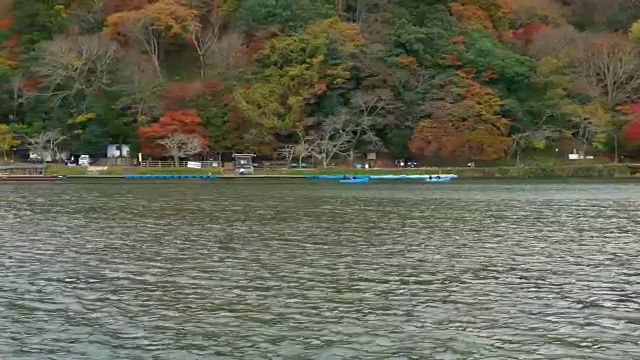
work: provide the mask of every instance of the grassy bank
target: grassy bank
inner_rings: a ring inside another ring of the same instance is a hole
[[[598,178],[623,177],[631,175],[629,167],[623,165],[592,164],[588,165],[542,165],[522,167],[489,167],[467,168],[431,168],[409,169],[344,169],[346,168],[295,170],[256,170],[256,174],[275,175],[309,175],[352,174],[356,175],[389,174],[399,173],[406,174],[456,174],[464,178],[542,178],[565,177]],[[137,175],[165,174],[170,175],[220,174],[220,170],[211,168],[203,169],[179,168],[153,168],[131,167],[110,167],[103,171],[90,172],[84,167],[72,167],[52,165],[47,167],[47,174],[78,175],[110,175],[115,176],[128,174]]]

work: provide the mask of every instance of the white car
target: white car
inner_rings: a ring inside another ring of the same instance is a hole
[[[91,162],[90,156],[88,155],[81,155],[78,159],[78,165],[83,166],[89,166]]]

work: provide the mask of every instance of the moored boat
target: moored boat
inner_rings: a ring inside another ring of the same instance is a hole
[[[422,180],[425,182],[432,182],[437,183],[450,182],[452,178],[444,177],[440,177],[442,178],[433,178],[429,179],[429,178]]]
[[[354,178],[358,179],[363,178],[369,178],[368,176],[356,175],[351,175],[348,174],[344,175],[306,175],[305,178],[310,179],[316,179],[333,180],[344,179],[345,177],[350,178]]]
[[[342,183],[368,183],[370,179],[367,177],[363,177],[361,178],[355,178],[347,179],[343,179],[338,182]]]
[[[12,182],[37,181],[55,181],[62,180],[66,179],[66,176],[62,175],[0,175],[0,181]]]

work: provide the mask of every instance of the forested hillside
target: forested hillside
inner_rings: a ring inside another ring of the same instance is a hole
[[[127,143],[148,155],[191,154],[204,149],[231,149],[270,155],[282,147],[296,148],[296,157],[312,157],[324,165],[339,156],[349,157],[355,152],[385,150],[395,157],[415,156],[458,164],[473,160],[502,159],[523,151],[543,150],[564,142],[585,151],[612,154],[617,150],[629,157],[637,156],[640,139],[639,105],[634,102],[640,97],[640,21],[640,0],[129,0],[0,0],[0,152],[6,157],[15,147],[27,147],[40,153],[68,148],[74,153],[101,153],[108,143]]]

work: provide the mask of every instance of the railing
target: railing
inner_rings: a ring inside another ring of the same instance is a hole
[[[271,169],[286,169],[290,167],[290,166],[289,162],[285,161],[264,161],[262,164],[262,168],[266,170]]]
[[[163,168],[183,167],[187,167],[188,161],[179,161],[176,165],[176,162],[172,161],[143,161],[141,164],[142,167]],[[216,161],[197,161],[201,164],[202,168],[209,167],[220,167],[220,162]]]

